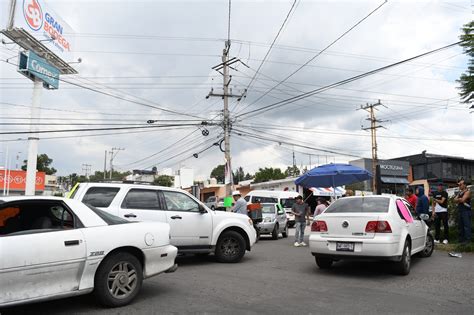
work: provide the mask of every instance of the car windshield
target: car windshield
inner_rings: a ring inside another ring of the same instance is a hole
[[[262,213],[274,214],[273,213],[275,212],[275,208],[273,204],[265,204],[267,205],[262,205]]]
[[[293,198],[284,198],[286,199],[281,199],[281,201],[280,202],[284,209],[285,208],[292,208],[293,204],[295,203],[295,199]]]
[[[390,199],[383,197],[372,197],[368,198],[342,198],[337,200],[333,203],[326,209],[324,213],[384,213],[388,212]]]
[[[131,223],[131,222],[111,214],[105,211],[99,209],[95,207],[88,204],[85,204],[95,213],[104,221],[109,225],[115,225],[120,224]]]

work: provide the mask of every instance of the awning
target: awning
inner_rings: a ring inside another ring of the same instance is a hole
[[[318,196],[334,196],[334,190],[332,187],[326,188],[317,187],[308,188],[313,192],[313,195]],[[347,192],[341,187],[336,187],[336,196],[341,196]]]
[[[386,177],[382,176],[381,179],[382,182],[388,184],[409,184],[409,182],[406,178],[394,177]]]

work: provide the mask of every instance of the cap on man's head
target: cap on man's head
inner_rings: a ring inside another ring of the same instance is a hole
[[[294,198],[297,199],[298,201],[298,199],[302,200],[304,198],[300,195],[299,195],[296,197]]]
[[[236,190],[238,191],[233,191],[232,194],[232,196],[241,196],[241,195],[240,191]]]

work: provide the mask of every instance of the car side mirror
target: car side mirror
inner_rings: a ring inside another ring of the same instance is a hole
[[[424,221],[429,220],[430,216],[427,214],[421,214],[420,213],[419,218]]]
[[[199,213],[203,214],[208,212],[207,211],[202,204],[200,204],[198,205]]]

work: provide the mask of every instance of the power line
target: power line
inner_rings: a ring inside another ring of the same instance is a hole
[[[318,53],[311,58],[298,68],[287,76],[276,85],[262,95],[256,100],[245,107],[244,109],[249,107],[257,102],[269,93],[274,89],[286,81],[302,69],[307,65],[313,61],[337,42],[350,32],[367,19],[384,5],[388,2],[386,0],[367,15],[364,17],[338,37]]]
[[[267,105],[257,109],[249,111],[245,113],[237,115],[237,117],[242,117],[254,113],[259,112],[260,114],[272,108],[280,107],[285,105],[311,96],[336,87],[361,79],[374,74],[388,69],[411,61],[455,46],[459,45],[460,41],[420,54],[415,56],[401,61],[366,72],[366,73],[333,83],[323,87],[309,91],[282,101]]]
[[[273,40],[265,55],[254,74],[251,80],[248,84],[246,89],[248,90],[259,73],[260,70],[265,62],[271,51],[274,45],[278,39],[290,16],[293,11],[298,0],[294,0],[292,5],[291,5],[290,9],[287,14],[276,35]]]
[[[100,131],[123,130],[141,129],[164,128],[168,127],[187,126],[198,126],[198,124],[171,124],[167,125],[156,125],[136,127],[123,127],[101,128],[90,128],[72,129],[54,130],[50,130],[28,131],[18,131],[4,132],[0,132],[1,135],[11,135],[20,134],[43,133],[54,133],[75,132],[79,132]]]
[[[139,105],[155,109],[174,114],[179,115],[190,116],[190,117],[203,119],[204,118],[198,116],[184,113],[152,105],[145,103],[132,100],[126,98],[118,95],[116,95],[102,91],[89,87],[76,83],[59,78],[56,78],[59,80],[68,84],[82,88],[93,92],[111,97]],[[6,63],[15,66],[19,66],[14,64],[13,64],[5,60],[0,60]],[[37,72],[33,70],[29,70],[32,72]]]

